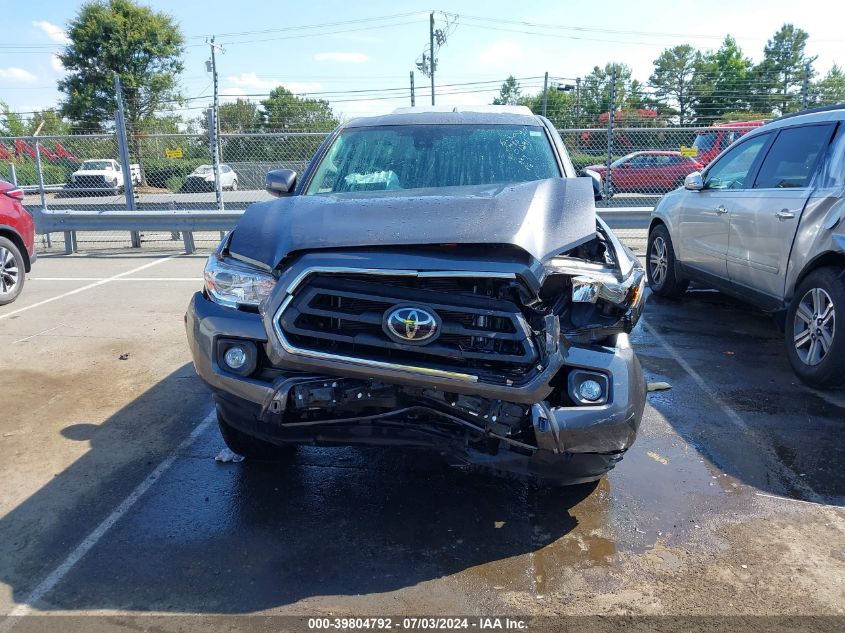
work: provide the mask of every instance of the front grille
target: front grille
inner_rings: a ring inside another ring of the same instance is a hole
[[[99,175],[93,175],[89,176],[77,176],[73,181],[77,186],[89,188],[101,188],[112,184],[106,182],[105,176]]]
[[[518,384],[534,371],[539,359],[530,331],[516,303],[491,292],[491,280],[405,277],[358,274],[352,275],[314,274],[306,281],[279,316],[279,326],[286,340],[297,348],[308,351],[476,375],[482,381],[503,384]],[[437,314],[441,321],[439,335],[429,344],[407,344],[398,342],[387,335],[383,328],[385,313],[399,305],[422,306]]]

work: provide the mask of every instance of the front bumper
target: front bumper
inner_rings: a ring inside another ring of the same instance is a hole
[[[505,441],[495,454],[477,450],[465,442],[451,442],[421,428],[414,429],[397,418],[387,416],[374,420],[308,426],[286,425],[281,417],[273,412],[273,403],[284,402],[291,383],[301,377],[362,379],[360,368],[333,366],[331,376],[307,364],[277,362],[286,357],[275,334],[269,336],[261,315],[220,306],[196,292],[185,315],[188,340],[198,374],[211,389],[227,422],[249,434],[273,442],[312,442],[328,444],[396,444],[435,447],[460,462],[570,482],[595,480],[612,467],[635,440],[645,402],[645,384],[640,364],[624,335],[620,336],[616,347],[560,347],[549,371],[539,374],[536,382],[515,398],[500,387],[485,385],[450,384],[446,378],[421,375],[413,376],[370,370],[368,378],[398,384],[410,384],[443,392],[460,393],[525,403],[534,429],[536,447],[511,447]],[[554,391],[555,375],[570,368],[596,371],[609,376],[611,397],[607,405],[550,407],[545,398]],[[238,376],[222,368],[217,361],[216,344],[220,337],[253,341],[279,372],[271,379]],[[491,438],[489,431],[478,425],[476,436]]]

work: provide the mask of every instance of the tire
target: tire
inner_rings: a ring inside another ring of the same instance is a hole
[[[647,244],[646,264],[649,287],[657,295],[669,298],[679,298],[687,291],[689,280],[676,278],[676,261],[672,241],[667,228],[661,224],[657,224],[649,233]]]
[[[8,239],[0,236],[0,305],[6,305],[12,303],[22,292],[25,282],[25,261],[18,247]]]
[[[235,181],[234,179],[230,188],[231,191],[237,191],[238,189],[238,182],[236,178]]]
[[[237,429],[227,422],[218,407],[217,414],[219,429],[225,443],[230,450],[251,460],[277,462],[286,460],[295,449],[294,445],[281,446],[255,438]]]
[[[802,382],[814,387],[821,388],[845,385],[845,267],[824,267],[812,271],[797,287],[788,309],[785,327],[785,341],[788,357],[793,369]]]

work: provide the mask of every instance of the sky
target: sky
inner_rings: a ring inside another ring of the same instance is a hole
[[[790,22],[810,33],[807,54],[819,56],[814,68],[822,74],[835,62],[845,66],[845,38],[841,26],[844,13],[841,2],[814,0],[766,0],[659,1],[641,2],[606,0],[600,3],[544,0],[441,1],[435,5],[397,0],[320,1],[285,3],[272,0],[146,0],[142,3],[172,15],[186,37],[185,70],[180,80],[184,96],[192,98],[183,115],[194,117],[211,102],[212,80],[204,65],[210,54],[206,39],[213,34],[225,50],[217,58],[222,100],[233,100],[239,95],[264,95],[279,84],[294,92],[328,99],[337,113],[345,117],[383,113],[410,104],[409,76],[428,41],[429,12],[435,9],[436,27],[448,30],[448,37],[439,54],[435,93],[438,106],[490,103],[507,75],[517,76],[525,94],[540,92],[546,71],[554,82],[568,83],[589,73],[594,66],[613,61],[631,65],[636,79],[647,81],[654,60],[664,48],[687,42],[702,50],[717,48],[727,33],[735,37],[746,55],[759,62],[765,43],[783,23]],[[61,97],[55,86],[64,71],[55,55],[67,41],[64,30],[83,3],[77,0],[0,0],[5,35],[0,43],[0,101],[23,113],[57,105]],[[429,79],[415,72],[417,104],[430,103]]]

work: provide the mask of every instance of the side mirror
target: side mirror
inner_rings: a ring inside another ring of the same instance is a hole
[[[695,191],[702,190],[704,187],[704,183],[701,172],[696,171],[689,174],[685,177],[684,184],[684,188],[688,190]]]
[[[603,189],[601,176],[596,172],[585,168],[581,173],[583,177],[591,177],[594,194],[594,201],[598,201],[603,199]]]
[[[297,172],[290,169],[279,169],[266,172],[265,188],[268,192],[277,197],[291,193],[295,188],[297,177]]]

